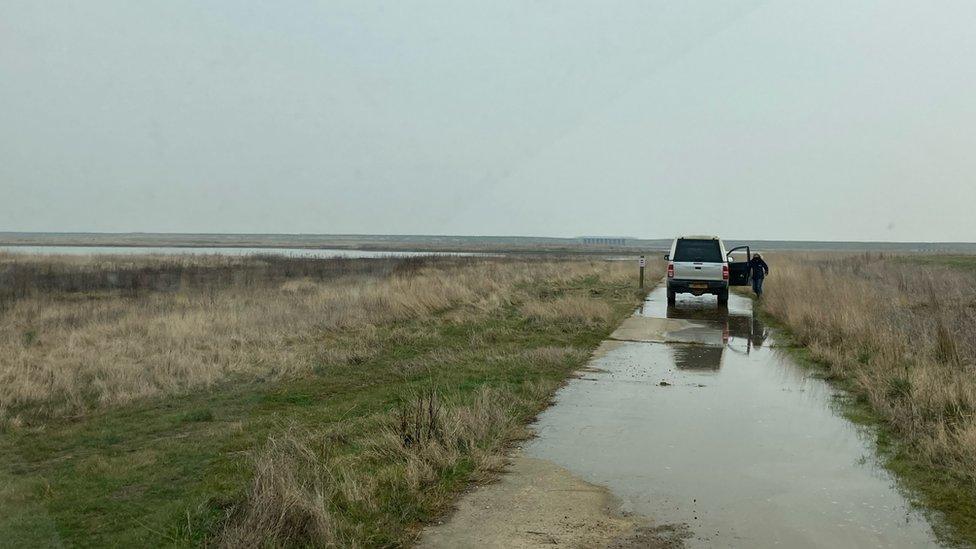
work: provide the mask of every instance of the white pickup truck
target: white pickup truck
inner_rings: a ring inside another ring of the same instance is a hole
[[[720,238],[716,236],[683,236],[675,239],[668,254],[664,257],[668,261],[667,274],[667,296],[669,305],[675,304],[677,293],[690,293],[694,295],[712,294],[717,296],[719,304],[723,306],[728,304],[730,286],[749,284],[751,251],[748,246],[741,246],[728,251]],[[744,252],[744,261],[734,261],[733,254]]]

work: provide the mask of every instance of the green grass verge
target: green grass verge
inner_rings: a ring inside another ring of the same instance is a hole
[[[761,302],[753,300],[761,320],[778,331],[778,346],[799,364],[813,371],[818,376],[844,390],[844,394],[835,399],[838,412],[853,423],[863,427],[872,436],[880,464],[894,475],[900,488],[910,501],[925,513],[940,541],[950,546],[969,547],[976,546],[976,487],[959,475],[919,459],[896,431],[890,428],[872,408],[864,395],[857,393],[855,386],[846,379],[830,373],[829,365],[815,359],[805,347],[797,344],[789,328],[775,317],[762,310]]]
[[[976,255],[915,254],[908,256],[897,256],[893,259],[903,264],[920,265],[930,265],[945,266],[953,268],[976,271]]]
[[[418,391],[435,391],[457,405],[466,403],[485,386],[528,399],[533,382],[561,383],[639,302],[641,295],[631,288],[592,277],[561,285],[540,281],[528,289],[536,295],[589,295],[612,305],[615,317],[607,323],[558,322],[544,323],[525,318],[514,305],[486,314],[454,317],[449,310],[433,317],[380,326],[380,352],[361,364],[320,364],[309,377],[281,382],[233,382],[182,397],[150,400],[73,419],[48,422],[41,427],[0,432],[0,544],[12,546],[195,546],[214,542],[230,509],[243,501],[253,472],[248,456],[266,442],[268,435],[289,426],[328,432],[335,452],[346,456],[350,467],[382,468],[366,457],[369,449],[363,444],[396,407]],[[411,543],[417,527],[442,513],[471,477],[474,466],[462,461],[453,469],[443,472],[422,498],[395,491],[381,492],[380,505],[369,509],[349,509],[344,520],[359,524],[355,534],[367,546],[396,546]],[[525,350],[552,346],[579,349],[558,362],[527,360]],[[538,397],[514,412],[521,423],[527,422],[546,405],[547,397]],[[323,334],[323,344],[338,345],[356,340],[356,333]]]

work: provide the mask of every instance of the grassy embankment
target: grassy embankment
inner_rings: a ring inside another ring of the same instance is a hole
[[[964,543],[976,544],[976,276],[976,256],[885,256],[870,254],[854,256],[782,256],[775,259],[761,309],[786,327],[804,357],[821,366],[829,378],[842,384],[854,398],[845,408],[851,419],[878,425],[878,444],[886,465],[908,486],[924,506],[939,511],[945,519],[944,537]]]
[[[135,258],[34,260],[0,254],[0,539],[8,545],[299,545],[384,546],[410,544],[419,525],[443,512],[465,483],[498,469],[505,444],[525,434],[525,423],[546,405],[554,390],[638,302],[631,263],[463,259],[310,260],[298,259]]]

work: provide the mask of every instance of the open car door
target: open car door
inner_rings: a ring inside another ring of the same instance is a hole
[[[750,269],[751,251],[749,246],[741,246],[732,249],[727,252],[727,259],[730,273],[729,282],[730,286],[748,286],[750,283]]]

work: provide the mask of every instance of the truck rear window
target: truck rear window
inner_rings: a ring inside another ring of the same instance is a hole
[[[694,240],[680,239],[677,243],[674,256],[671,260],[681,262],[724,262],[719,245],[718,240]]]

